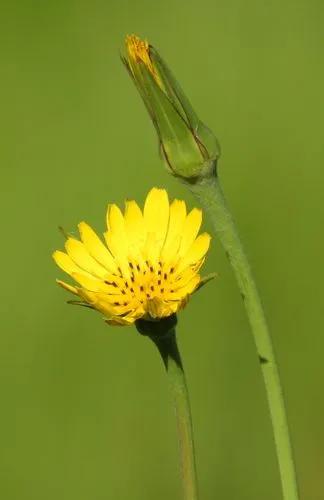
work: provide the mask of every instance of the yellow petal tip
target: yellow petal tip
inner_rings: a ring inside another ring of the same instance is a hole
[[[125,39],[126,48],[129,55],[132,59],[142,61],[146,64],[147,60],[149,60],[149,45],[147,41],[142,39],[136,35],[132,34],[133,35],[127,35]]]

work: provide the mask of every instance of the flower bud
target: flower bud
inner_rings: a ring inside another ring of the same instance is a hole
[[[176,176],[188,179],[204,175],[213,168],[220,154],[220,149],[216,137],[199,119],[178,83],[156,50],[146,42],[133,35],[126,38],[126,48],[127,54],[123,60],[143,100],[157,132],[161,153],[169,170]]]

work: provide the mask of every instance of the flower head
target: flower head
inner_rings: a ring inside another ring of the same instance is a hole
[[[126,38],[126,56],[123,60],[145,104],[157,132],[162,154],[168,168],[175,175],[186,179],[199,176],[206,171],[212,170],[219,155],[219,145],[214,135],[199,119],[177,81],[156,50],[145,41],[132,34]]]
[[[199,275],[199,271],[209,247],[211,237],[206,233],[198,234],[202,219],[201,210],[195,208],[187,214],[185,202],[175,199],[170,205],[167,193],[164,189],[154,188],[147,194],[143,212],[134,200],[126,202],[124,215],[115,203],[107,207],[107,230],[104,234],[105,245],[86,222],[79,223],[80,241],[72,237],[68,238],[65,245],[65,252],[55,250],[53,257],[58,266],[72,277],[77,284],[71,285],[59,280],[60,285],[80,298],[79,304],[89,306],[103,313],[109,323],[115,325],[129,325],[140,319],[154,320],[170,316],[185,306],[189,297],[204,281]]]

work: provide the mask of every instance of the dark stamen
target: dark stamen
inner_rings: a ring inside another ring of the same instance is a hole
[[[115,306],[119,306],[121,304],[118,302],[114,302],[114,304]]]
[[[116,288],[117,288],[118,284],[117,286],[116,282],[112,281],[114,282],[107,281],[109,280],[104,280],[104,283],[108,285],[113,286]]]
[[[161,280],[159,278],[158,283],[158,285],[161,285]]]
[[[167,280],[167,273],[164,273],[164,280]]]
[[[150,288],[152,292],[153,290],[154,292],[154,286],[152,284]]]

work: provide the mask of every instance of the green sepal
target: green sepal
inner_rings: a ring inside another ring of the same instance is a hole
[[[194,293],[196,292],[206,284],[210,281],[214,279],[218,276],[217,273],[211,273],[201,278],[201,280],[194,292]]]
[[[95,308],[91,305],[87,303],[82,301],[72,300],[68,300],[67,303],[71,305],[74,305],[86,307],[92,309],[94,309]]]
[[[145,82],[145,90],[153,112],[156,126],[164,155],[167,162],[172,171],[179,175],[186,177],[190,177],[197,174],[204,159],[200,147],[187,123],[168,97],[161,89],[150,72],[143,68],[143,74]]]
[[[154,63],[159,75],[168,95],[178,110],[182,110],[182,115],[188,124],[192,131],[196,131],[199,124],[199,119],[191,105],[191,104],[175,77],[165,62],[154,48],[150,46],[150,55]]]
[[[204,123],[200,121],[191,104],[174,75],[165,62],[154,48],[150,46],[150,56],[153,61],[154,65],[166,91],[167,95],[186,122],[197,140],[205,160],[216,160],[220,155],[220,147],[217,139],[213,133]]]

